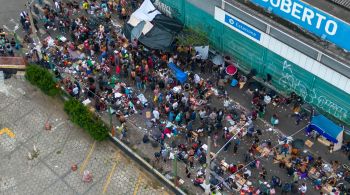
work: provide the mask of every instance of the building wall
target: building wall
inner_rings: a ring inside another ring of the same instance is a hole
[[[186,26],[198,31],[205,32],[210,40],[211,46],[217,50],[230,55],[236,60],[241,70],[249,71],[253,68],[257,70],[260,77],[265,79],[267,74],[272,74],[272,83],[274,87],[283,93],[297,92],[306,101],[314,106],[318,109],[331,115],[349,125],[350,123],[350,79],[343,75],[323,65],[319,62],[298,51],[275,39],[267,34],[263,33],[261,41],[254,41],[241,33],[235,31],[218,21],[214,17],[214,13],[210,13],[214,8],[201,9],[198,5],[192,4],[191,0],[157,0],[158,4],[163,6],[162,9],[167,10],[168,14],[181,20]]]

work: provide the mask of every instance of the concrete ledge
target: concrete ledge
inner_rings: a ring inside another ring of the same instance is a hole
[[[109,134],[110,138],[111,141],[120,149],[132,159],[144,168],[150,173],[154,175],[156,178],[160,180],[162,184],[163,184],[169,189],[177,195],[185,195],[186,193],[181,190],[181,189],[177,187],[170,181],[162,175],[159,171],[155,169],[146,161],[140,156],[133,151],[126,145],[122,142],[116,138]]]

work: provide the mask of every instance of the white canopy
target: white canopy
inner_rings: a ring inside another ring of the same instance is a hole
[[[155,7],[150,0],[144,0],[144,1],[141,5],[131,16],[131,18],[133,17],[140,21],[147,21],[149,22],[153,20],[156,15],[161,14]]]

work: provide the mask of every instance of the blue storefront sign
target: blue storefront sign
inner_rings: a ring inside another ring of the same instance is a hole
[[[237,29],[247,35],[259,41],[260,41],[261,35],[261,33],[255,30],[239,21],[232,17],[226,14],[225,15],[225,22],[230,25],[236,29]]]
[[[350,51],[350,25],[347,23],[324,12],[309,5],[299,0],[250,0],[255,4],[262,7],[283,18],[296,24],[314,34],[326,40],[331,42],[348,51]]]

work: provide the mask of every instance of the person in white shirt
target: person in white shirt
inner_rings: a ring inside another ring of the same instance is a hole
[[[188,98],[185,96],[183,96],[181,100],[182,103],[186,105],[187,105]]]
[[[303,184],[299,187],[299,191],[300,191],[302,195],[305,195],[307,190],[307,187],[305,183],[301,183]]]
[[[157,109],[157,107],[154,111],[153,109],[153,115],[157,122],[160,118],[160,115]]]
[[[194,79],[195,83],[198,84],[201,80],[201,79],[198,74],[195,74]]]
[[[224,101],[224,108],[227,109],[228,109],[229,105],[230,105],[230,101],[228,97],[226,97]]]
[[[58,1],[55,1],[54,5],[55,4],[56,11],[59,12],[60,10],[60,5]]]
[[[72,91],[74,96],[78,96],[79,92],[79,87],[78,89],[77,85],[74,85],[74,87]]]
[[[166,96],[166,102],[169,102],[171,97],[171,95],[169,94],[167,95]]]
[[[251,175],[251,171],[249,169],[245,168],[245,170],[243,174],[246,179],[250,177]]]
[[[172,106],[173,108],[173,110],[177,110],[178,104],[178,103],[179,102],[175,101]]]
[[[203,120],[206,116],[206,111],[203,109],[199,111],[199,115],[201,120]]]

